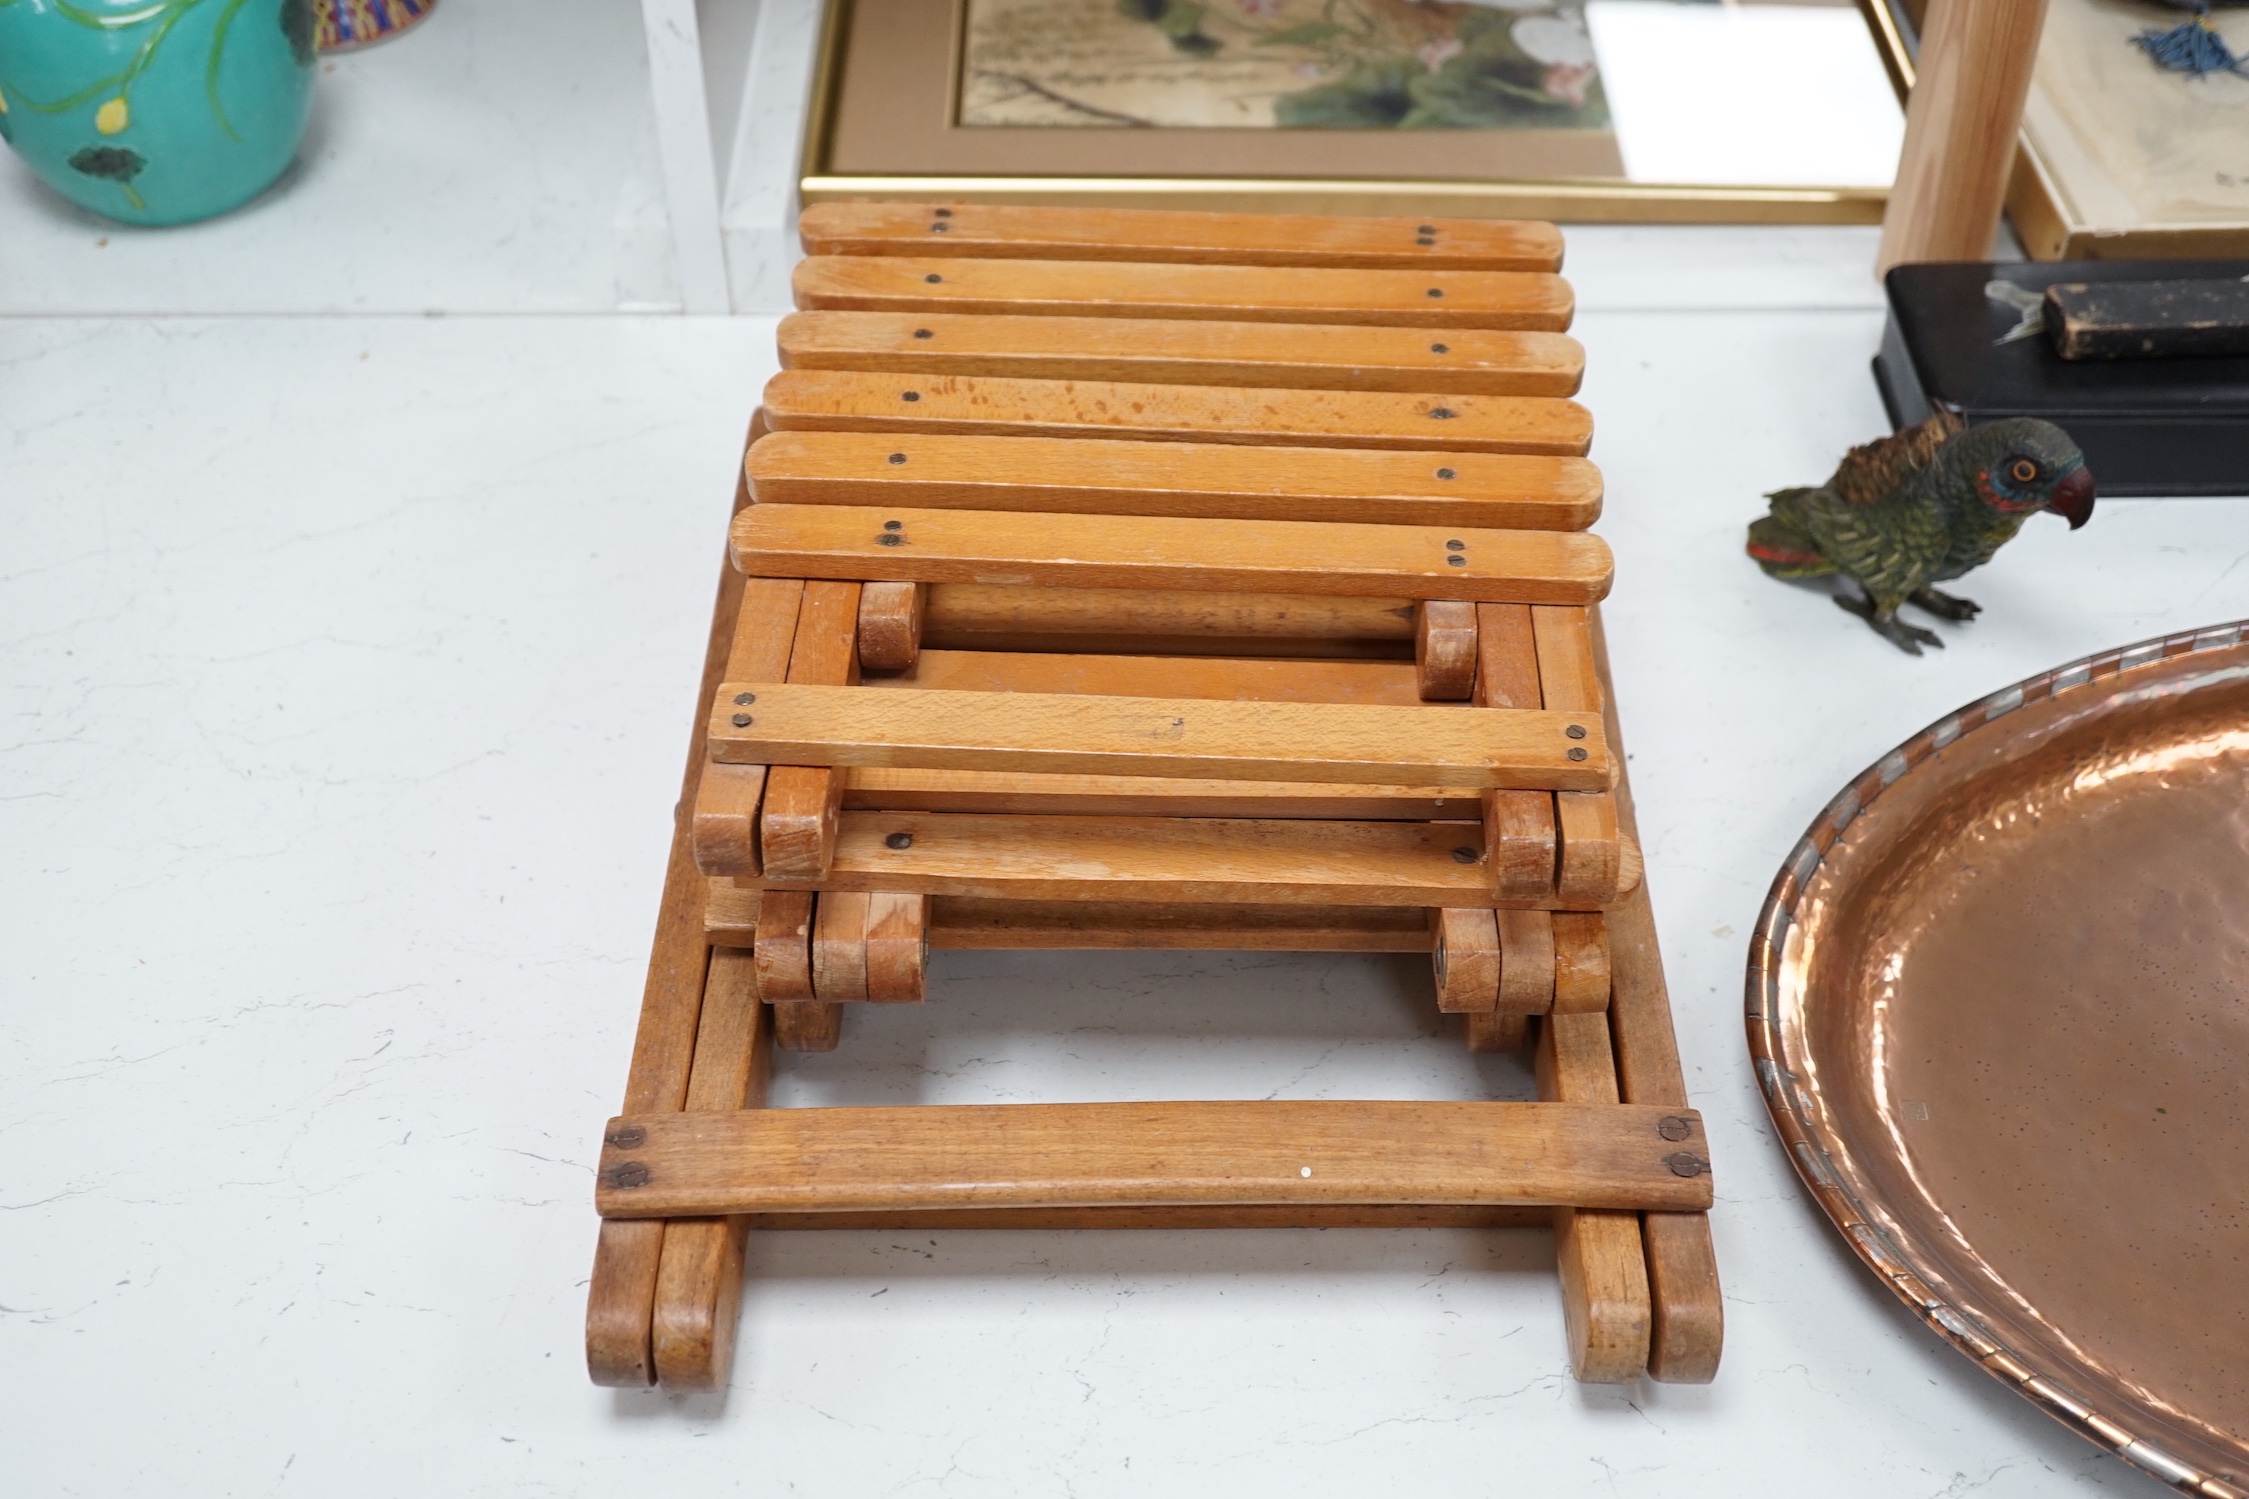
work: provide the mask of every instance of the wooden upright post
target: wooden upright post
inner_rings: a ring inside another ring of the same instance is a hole
[[[1902,263],[1987,259],[2004,200],[2046,8],[2046,0],[1930,0],[1915,82],[1909,99],[1901,160],[1885,216],[1876,274]]]

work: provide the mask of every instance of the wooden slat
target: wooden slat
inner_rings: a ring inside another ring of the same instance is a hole
[[[929,650],[909,670],[868,680],[869,687],[1141,697],[1158,696],[1271,702],[1384,704],[1402,707],[1420,704],[1417,671],[1411,663],[1386,661],[1209,657],[1118,656],[1065,653]]]
[[[1644,881],[1605,918],[1611,965],[1610,1016],[1622,1096],[1631,1103],[1685,1105],[1687,1098],[1650,900]],[[1705,1213],[1648,1213],[1642,1218],[1654,1312],[1649,1373],[1664,1382],[1708,1383],[1715,1377],[1723,1347],[1724,1305],[1708,1218]],[[1611,742],[1621,749],[1622,737],[1598,610],[1590,612],[1589,631]],[[1639,837],[1628,778],[1620,781],[1617,796],[1620,836]]]
[[[952,1229],[1011,1230],[1322,1228],[1547,1228],[1552,1209],[1499,1206],[1306,1204],[1288,1205],[1249,1205],[1232,1206],[936,1209],[915,1211],[774,1213],[743,1215],[742,1220],[757,1230],[925,1230]]]
[[[930,901],[927,896],[891,893],[871,894],[866,927],[866,953],[868,1000],[883,1003],[920,1002],[926,995],[926,955],[929,947]]]
[[[862,585],[857,630],[857,650],[862,669],[895,672],[912,668],[918,657],[928,591],[927,585],[904,583],[871,583]],[[742,673],[741,680],[758,674]]]
[[[1482,814],[1486,837],[1486,860],[1495,894],[1503,900],[1536,900],[1552,889],[1555,881],[1558,837],[1553,797],[1535,792],[1498,791],[1486,794]],[[1478,604],[1478,663],[1474,701],[1483,706],[1527,708],[1544,705],[1530,609],[1516,604]]]
[[[1584,1382],[1622,1383],[1640,1379],[1647,1373],[1653,1312],[1638,1213],[1562,1206],[1554,1211],[1554,1228],[1572,1373]],[[1540,1099],[1563,1104],[1620,1106],[1606,1015],[1553,1013],[1542,1020],[1535,1067]],[[1680,1154],[1706,1160],[1702,1146],[1682,1143]]]
[[[759,993],[767,1003],[800,1003],[815,1000],[810,944],[814,912],[812,891],[770,890],[762,895],[755,941],[755,968]]]
[[[1497,1009],[1486,1012],[1471,1012],[1463,1016],[1466,1044],[1470,1052],[1480,1054],[1518,1053],[1526,1042],[1531,1016]]]
[[[867,943],[870,894],[847,892],[822,892],[816,900],[811,952],[814,992],[824,1002],[858,1001],[868,999]]]
[[[1503,961],[1497,1008],[1506,1012],[1528,1015],[1545,1013],[1553,1009],[1556,983],[1556,956],[1552,917],[1546,910],[1507,910],[1496,913]]]
[[[820,370],[794,370],[777,373],[764,389],[765,408],[776,430],[1122,439],[1148,441],[1585,456],[1594,426],[1589,412],[1576,401],[1549,397],[1506,397],[1343,390],[1296,390],[938,375],[924,376]]]
[[[792,1003],[773,1006],[773,1020],[776,1045],[785,1050],[811,1053],[833,1051],[839,1044],[844,1005],[840,1003]]]
[[[714,1390],[726,1386],[734,1346],[746,1224],[739,1218],[697,1218],[667,1222],[652,1314],[652,1343],[658,1380],[670,1390]],[[686,1105],[689,1111],[720,1112],[762,1106],[771,1057],[770,1030],[757,996],[752,961],[748,952],[713,952],[699,1024]]]
[[[887,890],[1006,899],[1077,900],[1149,900],[1175,903],[1466,906],[1490,901],[1476,857],[1477,831],[1473,824],[1040,816],[987,816],[898,812],[844,813],[836,860],[823,889]]]
[[[708,876],[755,876],[760,870],[756,829],[768,776],[764,765],[705,766],[693,803],[692,837],[696,866]],[[761,679],[787,672],[805,585],[794,579],[745,580],[742,600],[726,665],[727,680]]]
[[[1276,450],[1236,445],[1067,438],[784,431],[756,445],[746,460],[750,484],[758,503],[854,505],[989,511],[1344,522],[1498,529],[1583,530],[1599,517],[1602,492],[1599,470],[1585,459],[1509,454],[1328,449]]]
[[[1391,598],[1465,598],[1479,601],[1583,604],[1606,594],[1613,566],[1607,545],[1591,534],[1385,525],[1128,516],[1021,516],[1003,512],[758,504],[741,513],[732,528],[735,563],[749,576],[1132,589],[1215,589]]]
[[[1659,1134],[1662,1109],[1499,1102],[1254,1101],[755,1110],[729,1114],[659,1114],[618,1118],[605,1133],[595,1203],[604,1216],[673,1216],[801,1210],[1263,1203],[1564,1204],[1613,1208],[1705,1208],[1711,1200],[1707,1176],[1679,1177],[1665,1159],[1683,1149],[1699,1149],[1699,1132],[1682,1145]]]
[[[1464,1013],[1488,1012],[1494,1009],[1501,981],[1501,946],[1493,911],[1485,908],[1432,908],[1429,913],[1434,974],[1440,1011]]]
[[[1211,590],[1070,588],[938,583],[931,586],[924,630],[924,647],[1028,651],[1081,649],[1014,643],[1039,637],[1072,639],[1092,651],[1113,651],[1158,637],[1193,641],[1223,654],[1229,642],[1256,641],[1255,654],[1272,655],[1277,642],[1300,654],[1341,657],[1363,644],[1395,645],[1398,658],[1410,655],[1414,605],[1413,599]]]
[[[1430,936],[1423,912],[1411,907],[1332,907],[1164,904],[1155,902],[990,900],[941,896],[932,900],[930,946],[948,949],[1106,950],[1110,949],[1419,952],[1430,950]]]
[[[1557,892],[1569,904],[1606,905],[1618,898],[1623,881],[1624,860],[1612,793],[1605,792],[1562,794],[1556,797],[1558,855]]]
[[[1017,773],[854,768],[846,773],[845,811],[913,811],[1080,816],[1211,818],[1311,818],[1348,821],[1462,821],[1477,816],[1477,794],[1444,787],[1379,786],[1312,782],[1211,781],[1171,778],[1043,775]]]
[[[1605,788],[1614,776],[1597,716],[1540,713],[1526,710],[922,690],[912,694],[778,683],[727,683],[711,725],[711,753],[719,761],[815,766],[875,766],[1044,773],[1561,789]]]
[[[1416,609],[1415,661],[1418,697],[1422,700],[1464,702],[1472,699],[1477,663],[1476,605],[1464,602],[1434,600],[1421,602]]]
[[[1552,915],[1551,924],[1554,955],[1553,1010],[1557,1013],[1581,1013],[1606,1012],[1611,992],[1611,972],[1604,917],[1598,913],[1564,912]]]
[[[812,256],[800,261],[791,277],[796,307],[811,310],[1037,316],[1044,315],[1565,332],[1575,307],[1569,283],[1544,272],[1251,267],[1147,262],[972,258]]]
[[[707,882],[705,933],[712,945],[746,948],[753,947],[762,906],[762,891],[754,887],[739,886],[729,877],[713,877]]]
[[[1563,899],[1572,904],[1605,905],[1617,899],[1622,881],[1622,859],[1614,798],[1608,791],[1557,797],[1557,888]],[[1585,609],[1540,606],[1531,610],[1544,704],[1553,711],[1600,713],[1604,696],[1595,663]]]
[[[782,368],[966,376],[1276,388],[1387,391],[1443,395],[1563,397],[1574,396],[1582,380],[1584,349],[1567,334],[1083,317],[999,317],[928,313],[796,312],[782,319],[776,334]]]
[[[1140,209],[963,204],[934,207],[901,203],[825,203],[805,207],[798,228],[807,254],[1011,256],[1063,259],[1160,261],[1243,265],[1438,266],[1467,269],[1558,271],[1563,253],[1562,236],[1553,225],[1538,221],[1233,213]]]
[[[783,761],[757,760],[772,765],[760,814],[759,847],[763,877],[776,880],[817,881],[832,858],[844,783],[832,770]],[[844,685],[858,680],[856,633],[861,587],[857,582],[819,581],[805,584],[801,613],[788,668],[789,681],[819,686]],[[732,701],[743,693],[722,687],[713,712],[727,720],[754,715],[754,707]]]

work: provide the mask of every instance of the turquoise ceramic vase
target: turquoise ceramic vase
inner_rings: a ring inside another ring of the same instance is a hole
[[[292,159],[305,125],[315,60],[313,0],[0,0],[0,133],[46,182],[73,202],[127,224],[170,225],[206,218],[242,204],[270,186]]]

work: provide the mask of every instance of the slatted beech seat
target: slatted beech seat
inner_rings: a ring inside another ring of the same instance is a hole
[[[589,1308],[589,1363],[603,1383],[723,1384],[747,1229],[828,1226],[1552,1222],[1573,1368],[1582,1379],[1708,1379],[1720,1344],[1707,1152],[1676,1063],[1594,608],[1613,583],[1584,408],[1557,237],[1549,226],[903,205],[824,205],[807,212],[798,304],[747,453],[626,1108],[607,1128],[596,1194],[604,1224]],[[921,1001],[933,948],[1225,948],[1426,953],[1437,1003],[1477,1051],[1534,1046],[1540,1102],[1092,1105],[763,1111],[772,1051],[839,1046],[850,1005]]]

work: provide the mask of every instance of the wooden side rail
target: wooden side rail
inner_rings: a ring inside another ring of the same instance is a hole
[[[971,204],[863,203],[822,203],[805,208],[798,227],[806,254],[1012,256],[1052,259],[1123,260],[1243,265],[1404,266],[1554,272],[1561,268],[1564,240],[1553,224],[1537,221],[1410,217],[1371,217]]]
[[[1103,514],[1368,523],[1497,529],[1584,530],[1599,516],[1602,492],[1599,469],[1582,458],[1452,452],[1405,452],[1324,448],[1280,453],[1238,445],[1108,439],[781,431],[754,446],[746,457],[749,482],[758,503],[876,505],[1050,514]]]
[[[1598,710],[1576,714],[1510,709],[1284,702],[923,689],[909,694],[780,682],[722,683],[710,724],[709,751],[716,762],[1170,777],[1606,791],[1616,779]]]
[[[751,577],[992,584],[1101,589],[1201,589],[1392,598],[1584,605],[1605,596],[1612,580],[1612,555],[1602,539],[1585,533],[1389,525],[1105,515],[1025,516],[1003,512],[826,505],[754,504],[738,516],[731,532],[735,565]]]
[[[1604,919],[1611,970],[1610,1022],[1621,1097],[1632,1104],[1680,1105],[1687,1097],[1649,894],[1643,882]],[[1723,1348],[1724,1304],[1707,1213],[1650,1212],[1642,1220],[1653,1311],[1649,1374],[1663,1382],[1708,1383],[1715,1377]],[[1588,620],[1593,658],[1613,744],[1624,744],[1599,614],[1593,610]],[[1620,838],[1639,836],[1628,777],[1620,782],[1616,798]]]
[[[837,431],[1113,439],[1290,447],[1431,450],[1585,456],[1594,426],[1585,406],[1560,398],[1411,394],[1370,391],[1249,389],[1109,381],[1071,381],[941,375],[930,377],[800,368],[777,373],[764,390],[765,411],[775,431]]]
[[[634,1115],[613,1119],[605,1132],[596,1185],[596,1209],[610,1219],[756,1212],[1221,1204],[1464,1204],[1693,1211],[1710,1207],[1712,1193],[1700,1116],[1691,1110],[1632,1106],[1497,1102],[1254,1101],[800,1109]]]
[[[930,947],[951,950],[1096,950],[1100,949],[1427,952],[1430,938],[1422,911],[1408,907],[1317,907],[1261,905],[1188,905],[1146,902],[1046,902],[939,898],[932,900]]]
[[[1213,654],[1253,657],[1288,656],[1410,658],[1417,601],[1394,597],[1354,597],[1290,592],[1039,587],[941,582],[929,585],[922,639],[925,647],[1019,652]]]
[[[1406,708],[1421,703],[1416,667],[1407,661],[1264,658],[1126,656],[947,649],[923,650],[910,669],[868,678],[865,686],[1015,693],[1067,693],[1085,696],[1164,697],[1270,702],[1387,704]]]
[[[1389,905],[1453,907],[1495,904],[1479,860],[1480,829],[1473,823],[1436,823],[961,814],[848,810],[841,817],[834,861],[819,888],[1037,900],[1131,900],[1189,904]]]
[[[791,275],[796,306],[802,309],[1235,321],[1564,332],[1569,328],[1575,303],[1569,284],[1558,276],[1542,272],[1249,267],[1234,265],[906,256],[810,256]]]
[[[1390,391],[1453,395],[1569,397],[1581,386],[1583,347],[1566,334],[1177,320],[815,311],[789,314],[777,332],[782,368],[1068,380],[1090,380],[1269,388]]]
[[[845,772],[845,811],[913,811],[1014,815],[1276,819],[1325,819],[1347,821],[1461,821],[1477,816],[1476,794],[1456,788],[1342,783],[1064,775],[856,767]],[[722,872],[755,875],[754,866]]]

